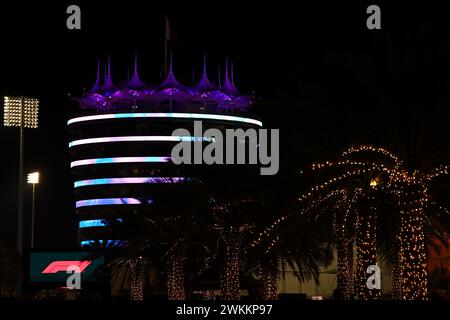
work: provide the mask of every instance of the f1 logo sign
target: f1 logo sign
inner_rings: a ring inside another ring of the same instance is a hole
[[[67,288],[72,289],[81,289],[81,273],[93,262],[88,260],[82,261],[54,261],[49,264],[42,272],[44,274],[52,274],[60,272],[66,272],[71,275],[67,278],[66,283]]]
[[[93,262],[88,260],[80,261],[73,261],[67,260],[65,261],[54,261],[49,264],[41,273],[45,274],[61,272],[66,272],[71,268],[71,270],[75,270],[72,267],[77,267],[79,271],[80,274],[82,272]]]

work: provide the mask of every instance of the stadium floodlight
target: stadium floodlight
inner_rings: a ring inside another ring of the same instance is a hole
[[[39,103],[38,99],[34,98],[20,97],[10,97],[6,96],[4,99],[4,126],[11,127],[38,128],[38,121]]]
[[[39,172],[32,172],[34,173],[29,173],[27,177],[27,183],[32,184],[38,184],[39,182]]]
[[[18,221],[17,244],[17,250],[20,256],[22,255],[23,245],[23,209],[24,169],[24,154],[23,150],[24,140],[24,128],[29,128],[33,129],[38,127],[38,118],[39,102],[37,98],[4,96],[4,126],[9,127],[19,127],[20,129],[19,169],[18,198]]]

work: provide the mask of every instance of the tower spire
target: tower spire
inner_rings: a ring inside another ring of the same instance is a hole
[[[199,83],[197,84],[196,89],[200,92],[204,92],[209,91],[213,89],[213,87],[209,80],[207,75],[206,62],[206,54],[204,55],[203,64],[203,72],[202,77]]]
[[[229,77],[228,58],[226,58],[226,64],[225,62],[226,68],[225,73],[224,90],[225,92],[234,94],[235,93],[236,93],[231,82],[230,81]]]
[[[177,88],[181,88],[182,86],[176,79],[173,70],[173,53],[171,49],[169,59],[169,70],[167,74],[166,78],[161,85],[163,87]]]
[[[112,56],[108,55],[108,60],[107,65],[105,69],[106,72],[104,84],[102,89],[107,93],[111,93],[115,88],[115,87],[112,81],[111,66],[111,57]]]
[[[130,80],[129,81],[127,86],[133,88],[140,88],[145,86],[145,85],[140,79],[138,71],[138,57],[137,52],[135,52],[134,63],[134,71],[132,76]]]

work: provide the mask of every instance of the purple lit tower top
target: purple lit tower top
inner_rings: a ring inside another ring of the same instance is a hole
[[[139,76],[137,55],[135,55],[133,73],[130,79],[122,85],[117,85],[112,81],[111,64],[111,59],[108,57],[104,78],[101,80],[100,61],[98,63],[96,80],[93,88],[78,99],[82,109],[93,109],[97,112],[110,112],[132,110],[162,112],[160,111],[193,112],[230,113],[246,112],[253,101],[253,96],[241,94],[237,89],[234,83],[234,71],[233,64],[225,63],[225,78],[220,80],[220,67],[218,85],[211,83],[208,77],[207,70],[206,56],[204,57],[202,77],[198,83],[190,87],[183,85],[176,79],[173,69],[173,60],[171,54],[168,73],[161,84],[153,86],[148,85],[141,81]]]

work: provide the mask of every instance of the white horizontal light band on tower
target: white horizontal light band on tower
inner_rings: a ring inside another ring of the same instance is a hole
[[[97,199],[81,200],[76,202],[76,208],[91,206],[113,205],[124,205],[139,204],[143,203],[141,201],[135,198],[105,198],[101,199]],[[147,199],[147,203],[152,203],[152,201]]]
[[[186,180],[186,178],[180,177],[125,177],[123,178],[106,178],[92,179],[76,181],[74,184],[74,188],[89,186],[101,185],[116,184],[157,184],[176,183],[180,183]]]
[[[172,159],[169,157],[116,157],[114,158],[103,158],[87,159],[79,160],[71,162],[71,168],[78,166],[89,165],[103,164],[124,163],[137,163],[141,162],[146,163],[163,163],[168,162]]]
[[[214,140],[214,138],[206,137],[177,136],[120,136],[116,137],[106,137],[92,138],[77,140],[73,141],[69,143],[69,148],[80,145],[103,143],[126,142],[173,142],[188,141],[192,142],[197,141],[206,141],[208,142]]]
[[[80,122],[113,119],[141,118],[176,118],[187,119],[214,120],[227,121],[247,123],[256,125],[262,127],[262,122],[258,120],[249,118],[235,116],[225,115],[212,114],[190,113],[117,113],[115,114],[105,114],[86,116],[74,118],[70,119],[67,124],[70,125],[74,123]]]

